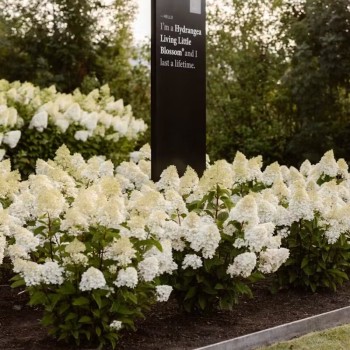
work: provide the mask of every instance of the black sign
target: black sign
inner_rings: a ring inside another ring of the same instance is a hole
[[[152,137],[152,179],[157,181],[162,171],[170,165],[175,165],[180,175],[184,173],[188,165],[195,169],[200,176],[205,168],[205,150],[206,96],[206,70],[205,47],[206,38],[205,27],[206,18],[205,9],[205,0],[152,0],[152,71],[151,76],[152,88]]]

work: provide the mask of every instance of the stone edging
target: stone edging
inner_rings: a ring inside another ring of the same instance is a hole
[[[257,347],[267,346],[277,342],[289,340],[293,338],[301,336],[311,332],[320,331],[345,324],[350,323],[350,306],[307,318],[282,325],[257,332],[218,343],[196,349],[194,350],[251,350],[259,348]]]

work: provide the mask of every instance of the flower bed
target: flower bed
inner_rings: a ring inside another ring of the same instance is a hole
[[[10,83],[4,80],[0,80],[0,159],[10,158],[13,167],[27,177],[30,173],[34,172],[36,160],[53,158],[57,149],[64,143],[73,153],[79,152],[86,158],[96,155],[103,155],[117,164],[126,158],[133,149],[138,138],[147,128],[143,120],[133,118],[131,106],[124,106],[123,101],[114,99],[107,85],[86,95],[77,90],[72,94],[58,93],[54,86],[44,89],[40,89],[29,83]]]
[[[262,170],[262,159],[258,157],[249,160],[238,152],[232,165],[222,159],[209,166],[201,178],[189,167],[181,179],[173,166],[165,170],[157,183],[150,181],[150,148],[146,146],[131,155],[132,161],[122,163],[115,168],[110,161],[97,157],[85,161],[80,154],[70,154],[68,147],[62,146],[52,161],[38,160],[35,173],[25,181],[19,182],[17,173],[10,171],[8,162],[1,162],[3,181],[13,183],[2,196],[3,207],[0,218],[0,254],[11,258],[15,274],[14,286],[26,286],[32,305],[41,304],[45,308],[43,322],[58,339],[80,344],[85,342],[115,345],[122,331],[134,327],[134,321],[157,300],[166,301],[172,289],[179,305],[187,312],[197,312],[232,309],[244,295],[252,296],[252,285],[266,275],[274,281],[274,288],[297,286],[314,292],[321,288],[334,289],[346,280],[349,261],[348,227],[349,177],[347,166],[344,160],[335,161],[332,152],[327,152],[318,164],[303,163],[300,170],[273,164]]]

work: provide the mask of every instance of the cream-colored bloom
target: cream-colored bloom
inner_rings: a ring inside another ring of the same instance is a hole
[[[158,285],[160,286],[156,286],[157,300],[159,302],[164,302],[168,301],[170,295],[173,289],[173,287],[172,286],[164,285]]]
[[[233,182],[234,176],[232,166],[227,161],[223,160],[218,160],[213,165],[206,169],[202,177],[199,182],[198,188],[202,194],[206,193],[211,190],[216,189],[217,185],[224,188],[230,188],[233,186]]]
[[[232,165],[233,170],[234,182],[241,184],[249,180],[249,168],[248,161],[245,156],[245,155],[240,152],[237,152]]]
[[[14,130],[5,133],[3,139],[3,143],[8,145],[11,148],[15,148],[17,145],[20,139],[21,135],[21,131],[19,130]]]
[[[263,183],[269,186],[273,184],[276,180],[280,179],[284,179],[283,178],[280,168],[280,165],[276,162],[275,162],[270,165],[267,166],[263,173],[262,180]]]
[[[258,268],[261,272],[266,273],[272,273],[278,270],[282,264],[286,262],[289,256],[289,250],[285,248],[280,248],[276,249],[266,249],[266,251],[260,253],[259,262],[259,266]]]
[[[76,238],[74,238],[74,240],[68,244],[65,248],[65,251],[69,254],[74,254],[84,252],[86,249],[86,247],[84,243],[80,241]]]
[[[249,277],[256,266],[257,260],[255,253],[251,252],[245,252],[235,257],[234,262],[228,266],[227,271],[227,275],[228,273],[231,277],[236,276],[241,276],[245,278]]]
[[[47,128],[48,122],[48,114],[46,111],[43,111],[36,113],[31,120],[30,124],[29,125],[29,129],[33,129],[34,128],[41,132],[45,129]]]
[[[161,190],[172,189],[178,191],[180,184],[180,180],[177,169],[174,165],[170,166],[161,173],[160,179],[156,184],[158,189]]]
[[[126,266],[132,262],[132,261],[136,256],[136,251],[132,243],[129,239],[128,237],[120,237],[122,238],[116,240],[106,248],[106,252],[105,253],[107,258],[110,259],[117,261],[119,266]]]
[[[232,208],[229,214],[229,220],[237,221],[237,222],[250,224],[251,225],[255,225],[259,223],[258,208],[256,201],[253,195],[247,195],[240,200],[234,208]]]
[[[188,195],[192,192],[195,191],[198,185],[199,181],[198,175],[197,174],[192,168],[188,166],[184,174],[180,179],[179,193],[184,196],[184,195]]]
[[[93,267],[89,267],[89,269],[82,274],[82,277],[79,285],[79,289],[82,291],[90,291],[94,289],[104,289],[106,286],[106,281],[102,272],[102,271],[99,270]]]

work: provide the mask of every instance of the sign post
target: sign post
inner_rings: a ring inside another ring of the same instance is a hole
[[[152,122],[151,137],[152,161],[152,180],[157,181],[164,169],[171,165],[175,165],[180,175],[184,173],[189,164],[200,176],[205,169],[206,145],[206,63],[205,55],[206,31],[206,25],[205,0],[152,0],[152,35],[151,90],[152,94],[151,103]]]

